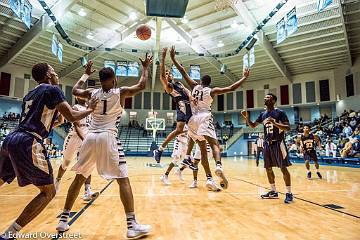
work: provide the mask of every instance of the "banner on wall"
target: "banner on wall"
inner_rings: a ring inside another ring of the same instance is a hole
[[[243,57],[243,69],[249,68],[249,56],[247,52]]]
[[[52,38],[52,42],[51,46],[52,52],[54,56],[57,56],[58,50],[58,40],[55,34],[53,34]]]
[[[257,139],[258,138],[260,133],[256,132],[252,133],[244,133],[244,139]]]
[[[332,3],[332,0],[317,0],[317,11],[320,12]]]
[[[250,50],[249,55],[249,66],[252,67],[255,63],[255,53],[254,48],[253,46]]]
[[[194,80],[200,80],[200,65],[190,65],[190,67],[189,76]]]
[[[178,80],[182,79],[182,75],[178,69],[177,69],[175,65],[173,65],[171,69],[172,74],[174,79],[178,79]]]
[[[58,50],[57,54],[59,62],[62,63],[63,57],[63,45],[60,43],[58,43]]]
[[[9,2],[10,7],[14,13],[15,13],[18,18],[21,18],[21,5],[22,5],[20,0],[10,0],[10,4]]]
[[[286,31],[286,35],[289,36],[298,30],[298,20],[296,14],[296,7],[295,7],[288,13],[287,14]]]
[[[277,44],[280,44],[282,42],[286,39],[286,26],[284,17],[277,23],[276,27],[277,29]]]
[[[116,69],[116,73],[115,71],[117,77],[126,77],[127,75],[127,67],[128,69],[127,64],[128,66],[127,61],[117,61]]]

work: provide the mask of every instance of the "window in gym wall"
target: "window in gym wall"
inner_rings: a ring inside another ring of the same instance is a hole
[[[319,81],[320,93],[320,101],[330,101],[329,84],[329,80],[321,80]]]
[[[281,102],[280,100],[281,105],[288,105],[289,103],[289,89],[288,85],[281,85],[280,88],[280,98]]]
[[[163,110],[170,110],[170,96],[166,93],[161,94],[163,95],[163,100],[162,98],[163,102]]]
[[[136,94],[134,98],[134,109],[141,109],[141,108],[142,92],[141,92],[137,94]]]
[[[128,98],[126,98],[125,101],[125,109],[132,109],[132,97]]]
[[[149,92],[144,92],[144,105],[143,103],[144,109],[151,109],[151,93]]]
[[[243,109],[244,106],[243,101],[243,91],[240,91],[236,92],[236,99],[237,109]]]
[[[306,82],[306,102],[313,102],[317,101],[315,99],[315,82],[313,81],[311,82]]]
[[[159,110],[160,110],[160,93],[158,92],[154,92],[153,95],[153,108]]]
[[[346,76],[346,87],[347,97],[352,96],[354,96],[354,89],[353,74],[349,74],[351,75]]]
[[[0,95],[4,95],[9,96],[10,84],[11,78],[11,74],[3,72],[1,72],[0,79]]]
[[[227,96],[227,110],[232,110],[234,109],[233,102],[233,93],[228,93]]]
[[[297,83],[292,85],[293,87],[293,104],[297,104],[302,103],[302,98],[301,83]]]
[[[224,111],[224,95],[218,95],[217,98],[218,105],[217,110],[220,111]]]
[[[254,91],[252,90],[246,90],[247,107],[248,108],[253,108],[254,106]]]

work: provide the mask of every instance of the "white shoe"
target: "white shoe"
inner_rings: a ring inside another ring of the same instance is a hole
[[[215,174],[221,179],[220,181],[220,185],[223,189],[227,189],[228,187],[228,182],[225,176],[221,165],[217,165],[216,167]]]
[[[69,228],[68,222],[60,221],[59,222],[56,228],[56,230],[59,232],[63,232],[68,231],[70,227]]]
[[[130,239],[137,239],[143,236],[148,234],[151,230],[151,226],[149,225],[144,225],[138,224],[136,223],[133,229],[128,229],[127,234],[127,238]]]
[[[188,187],[190,188],[197,188],[197,181],[195,180],[193,180],[192,184]]]
[[[56,191],[56,195],[60,190],[60,184],[61,184],[60,180],[56,179],[55,178],[54,185]]]
[[[86,191],[83,197],[83,200],[86,201],[90,201],[98,197],[100,193],[99,192],[95,192],[89,191],[87,193]]]
[[[175,170],[175,175],[177,175],[179,179],[179,180],[183,182],[184,180],[183,175],[182,177],[182,172],[179,168]]]
[[[164,175],[160,177],[160,179],[163,183],[165,185],[171,185],[171,183],[170,183],[167,175]]]
[[[208,179],[206,183],[206,186],[209,191],[212,191],[217,192],[222,190],[216,185],[215,181],[211,178],[212,179]]]

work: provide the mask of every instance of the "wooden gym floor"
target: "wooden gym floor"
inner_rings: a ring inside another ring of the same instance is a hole
[[[279,199],[271,200],[263,200],[258,197],[260,193],[267,191],[264,187],[268,187],[266,173],[262,167],[256,168],[255,161],[242,158],[223,158],[225,172],[229,179],[229,189],[216,193],[206,191],[203,169],[199,170],[199,189],[188,189],[192,179],[192,174],[187,168],[184,173],[185,183],[181,183],[174,174],[170,173],[171,186],[163,186],[159,178],[166,168],[145,167],[146,162],[154,163],[152,158],[136,157],[128,157],[127,161],[134,194],[137,218],[141,223],[152,224],[153,232],[147,239],[246,239],[360,239],[360,169],[342,167],[320,166],[324,180],[318,180],[313,170],[313,180],[307,180],[305,168],[303,164],[294,164],[290,169],[293,185],[294,203],[287,205],[283,203],[284,195],[281,194]],[[106,182],[94,172],[92,182],[92,189],[104,192],[91,204],[87,204],[81,199],[82,191],[72,210],[76,213],[69,233],[79,233],[82,239],[125,239],[126,231],[126,221],[119,195],[117,182]],[[0,187],[0,233],[8,226],[38,191],[32,186],[20,188],[14,183]],[[74,172],[68,171],[63,178],[61,191],[44,211],[31,223],[23,229],[23,233],[47,232],[56,233],[57,218],[63,206],[68,187],[74,176]],[[275,170],[278,191],[284,192],[285,190],[280,170]],[[56,173],[59,162],[52,164]],[[170,158],[163,158],[162,163],[169,163]]]

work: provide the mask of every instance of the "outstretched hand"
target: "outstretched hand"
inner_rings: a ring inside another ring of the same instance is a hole
[[[84,66],[85,70],[85,74],[89,75],[89,76],[95,72],[97,71],[94,69],[92,69],[93,63],[93,61],[91,60]]]
[[[140,60],[143,67],[144,68],[148,68],[153,61],[153,56],[152,56],[147,53],[146,52],[145,59],[138,58],[140,59],[138,60]]]
[[[246,110],[242,110],[241,112],[242,116],[246,119],[248,119],[249,115],[249,114]]]
[[[250,73],[250,70],[247,68],[246,67],[243,71],[243,77],[248,78]]]
[[[165,59],[166,57],[168,48],[166,47],[162,49],[162,58]]]
[[[175,46],[172,46],[170,50],[170,56],[173,60],[175,57],[176,53]]]

